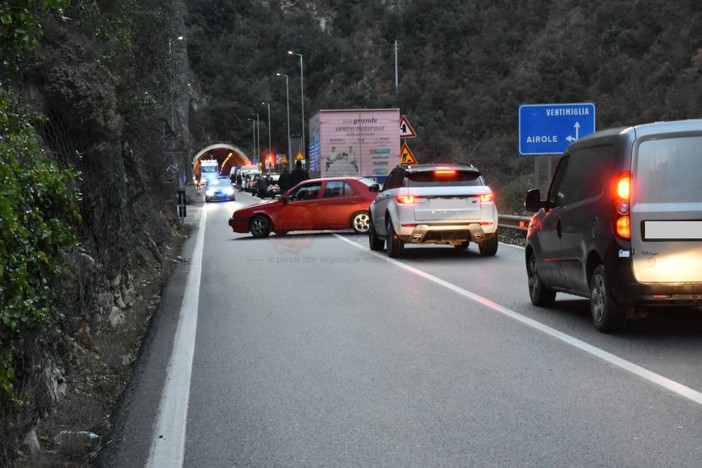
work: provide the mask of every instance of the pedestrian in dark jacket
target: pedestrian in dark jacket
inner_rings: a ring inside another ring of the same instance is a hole
[[[309,175],[307,171],[302,167],[302,162],[298,159],[295,164],[295,169],[291,173],[291,185],[294,186],[298,183],[303,181],[309,179]]]
[[[258,197],[263,198],[265,197],[265,194],[269,181],[268,177],[267,177],[262,174],[261,174],[256,183],[255,189],[255,193]]]
[[[291,174],[290,170],[286,167],[283,171],[278,180],[278,184],[282,195],[284,193],[292,187],[291,180]]]

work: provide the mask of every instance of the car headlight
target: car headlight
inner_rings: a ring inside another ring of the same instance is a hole
[[[208,189],[206,192],[206,196],[210,197],[214,195],[215,194],[215,190],[213,189]]]
[[[234,192],[234,191],[233,187],[228,187],[225,189],[225,193],[228,195],[232,195]]]

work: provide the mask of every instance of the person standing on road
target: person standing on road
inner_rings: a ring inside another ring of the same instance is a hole
[[[309,179],[309,175],[307,171],[302,167],[302,162],[298,159],[295,164],[295,169],[291,173],[291,186],[294,186],[300,182]]]
[[[291,174],[290,170],[286,167],[283,171],[278,180],[278,184],[280,189],[280,193],[282,194],[286,192],[292,187],[291,180]]]

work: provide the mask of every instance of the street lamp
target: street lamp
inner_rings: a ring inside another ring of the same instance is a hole
[[[303,155],[304,153],[306,156],[305,134],[305,123],[304,100],[304,84],[303,61],[303,54],[299,53],[289,50],[288,53],[290,55],[295,55],[299,56],[300,60],[300,71],[301,93],[301,98],[302,120],[302,137],[301,135]]]
[[[184,36],[180,35],[175,38],[169,38],[168,41],[169,58],[171,75],[171,94],[170,98],[171,104],[171,128],[174,134],[177,134],[176,129],[176,110],[175,106],[176,84],[176,67],[174,55],[173,50],[174,41],[182,41],[185,39]]]
[[[286,88],[286,98],[287,120],[288,158],[288,164],[289,168],[292,168],[292,163],[293,157],[291,153],[291,149],[290,126],[290,119],[289,96],[289,92],[288,75],[286,74],[277,73],[277,76],[282,76],[285,78]]]
[[[260,155],[260,129],[259,114],[257,113],[253,113],[252,116],[255,115],[256,117],[256,133],[255,156],[254,160],[257,160]]]
[[[256,122],[254,119],[249,117],[248,120],[252,122],[252,157],[256,150]]]
[[[271,134],[271,130],[270,109],[270,102],[262,102],[262,105],[267,105],[268,113],[268,152],[272,154]]]

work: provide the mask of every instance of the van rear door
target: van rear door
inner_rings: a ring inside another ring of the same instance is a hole
[[[633,183],[631,203],[631,243],[633,251],[633,274],[640,283],[679,283],[702,282],[702,188],[699,177],[702,172],[702,128],[694,133],[659,135],[643,138],[635,143],[632,164]]]

